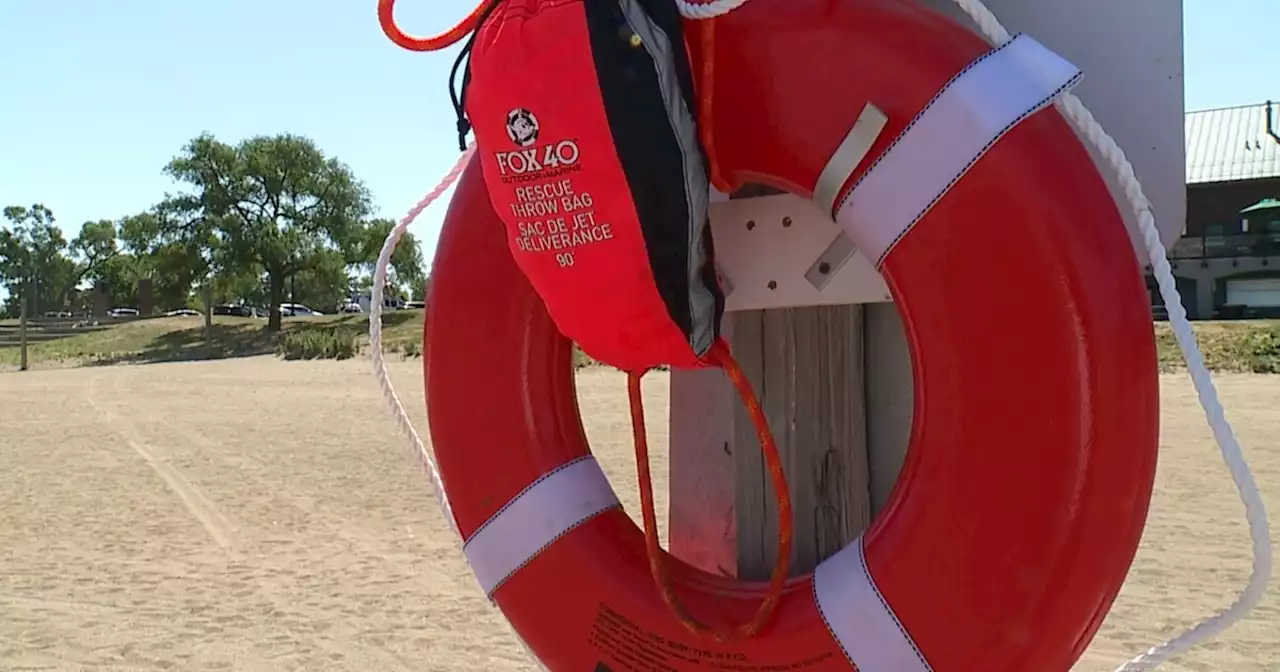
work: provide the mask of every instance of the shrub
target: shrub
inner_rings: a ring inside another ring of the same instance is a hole
[[[1280,325],[1263,321],[1238,321],[1234,322],[1206,322],[1192,323],[1206,364],[1211,371],[1241,373],[1280,373]],[[1184,369],[1181,354],[1169,324],[1159,322],[1156,326],[1157,343],[1161,370],[1166,372]]]
[[[277,339],[275,351],[277,355],[287,360],[299,360],[330,359],[343,360],[353,358],[357,353],[359,348],[354,337],[343,331],[332,329],[311,329],[283,332]]]

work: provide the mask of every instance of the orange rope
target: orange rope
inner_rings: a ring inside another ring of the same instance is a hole
[[[759,401],[738,364],[723,341],[718,341],[709,354],[708,361],[722,368],[742,398],[755,426],[775,493],[780,521],[778,551],[767,593],[752,620],[726,631],[715,629],[694,618],[680,602],[667,569],[666,559],[667,553],[661,546],[658,533],[645,429],[641,382],[644,372],[628,372],[628,388],[647,553],[651,573],[669,610],[690,632],[722,642],[753,637],[769,624],[777,608],[788,574],[793,538],[793,519],[788,484],[784,475],[780,456]]]
[[[394,18],[394,7],[396,0],[379,0],[377,10],[380,26],[388,38],[397,45],[407,50],[424,52],[437,51],[448,47],[462,40],[477,27],[488,3],[483,1],[464,19],[451,29],[439,35],[426,38],[411,36],[401,31]]]

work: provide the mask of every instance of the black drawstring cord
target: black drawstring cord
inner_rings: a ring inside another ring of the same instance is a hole
[[[457,118],[457,128],[460,152],[466,150],[466,136],[472,130],[472,125],[466,115],[465,107],[467,90],[471,81],[470,56],[479,32],[482,26],[501,0],[492,0],[481,15],[474,30],[459,53],[451,70],[449,78],[449,93]],[[460,92],[455,89],[455,84],[459,69],[464,69]],[[466,68],[462,68],[465,60]]]

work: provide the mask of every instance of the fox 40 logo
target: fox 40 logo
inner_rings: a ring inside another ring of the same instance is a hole
[[[540,134],[540,126],[537,118],[529,109],[517,108],[510,111],[506,116],[505,125],[508,137],[519,149],[496,153],[495,155],[500,175],[504,177],[528,175],[535,175],[544,171],[576,165],[580,157],[580,151],[576,140],[564,140],[539,146],[537,142]]]

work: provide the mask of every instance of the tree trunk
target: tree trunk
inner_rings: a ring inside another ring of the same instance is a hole
[[[279,273],[269,273],[269,303],[268,307],[269,315],[268,319],[267,330],[271,332],[277,332],[281,330],[282,322],[282,316],[280,311],[280,307],[284,294],[284,276]]]

